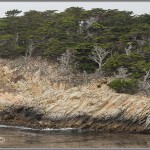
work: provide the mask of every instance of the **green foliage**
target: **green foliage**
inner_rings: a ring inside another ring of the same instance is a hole
[[[106,73],[113,74],[119,67],[123,67],[128,69],[128,73],[132,73],[131,78],[141,78],[144,74],[144,69],[148,68],[150,61],[150,15],[146,14],[137,16],[134,16],[132,12],[129,11],[109,10],[100,9],[100,8],[89,10],[84,10],[83,8],[75,7],[71,7],[62,12],[57,12],[57,10],[48,10],[43,12],[32,10],[24,13],[24,15],[20,16],[21,11],[16,9],[7,11],[6,13],[6,17],[0,19],[0,57],[11,58],[18,57],[25,54],[28,49],[31,40],[32,40],[34,49],[32,57],[36,56],[40,56],[45,57],[50,60],[57,60],[58,57],[68,49],[73,49],[75,56],[75,60],[78,65],[77,66],[80,71],[86,71],[89,73],[94,72],[99,66],[92,60],[89,57],[93,48],[93,45],[98,45],[102,47],[106,50],[110,52],[104,61],[103,69]],[[126,56],[125,48],[128,44],[128,42],[132,43],[132,48],[130,54]]]
[[[133,65],[134,70],[132,75],[132,79],[133,78],[137,79],[142,77],[145,73],[145,71],[146,71],[150,70],[150,61],[148,64],[147,62],[142,60],[143,61],[139,61]]]
[[[89,57],[89,53],[90,55],[92,48],[93,50],[93,45],[91,44],[85,43],[82,43],[78,44],[75,48],[75,59],[77,63],[78,61],[78,69],[82,71],[84,70],[88,72],[89,73],[93,72],[97,68],[97,64],[92,61]]]
[[[119,67],[123,67],[128,69],[128,71],[132,72],[136,71],[136,67],[135,66],[137,63],[138,62],[142,60],[143,59],[141,55],[133,53],[132,53],[128,55],[124,54],[120,55],[119,54],[115,55],[107,60],[105,64],[103,65],[103,69],[108,71],[111,72],[116,71]]]
[[[127,93],[132,94],[136,93],[138,89],[138,85],[137,80],[133,79],[118,79],[114,80],[108,84],[108,86],[116,91],[116,92],[121,93]]]
[[[5,35],[0,36],[0,40],[2,41],[5,40],[3,41],[7,40],[11,40],[12,37],[13,39],[13,35],[9,34],[5,34]]]
[[[16,9],[8,11],[5,13],[7,17],[12,17],[16,16],[20,13],[23,12]]]
[[[47,57],[48,58],[52,58],[52,57],[56,58],[60,56],[61,54],[65,52],[67,48],[66,44],[58,40],[54,40],[50,42],[52,43],[49,45],[47,49],[45,49],[45,53],[44,51],[43,56]],[[43,44],[42,46],[44,46]]]
[[[94,22],[93,24],[92,22],[91,28],[96,29],[102,29],[104,26],[96,22]]]

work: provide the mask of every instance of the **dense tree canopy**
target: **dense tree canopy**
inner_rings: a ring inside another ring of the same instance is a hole
[[[82,8],[76,7],[72,7],[67,9],[63,12],[58,13],[57,10],[49,10],[42,12],[32,10],[28,12],[26,12],[21,16],[17,15],[22,12],[19,10],[11,10],[6,12],[6,17],[0,19],[0,57],[5,58],[13,58],[21,56],[25,56],[32,47],[32,57],[41,56],[50,60],[58,60],[57,58],[68,49],[72,50],[74,54],[74,58],[78,65],[78,69],[81,71],[93,72],[98,68],[98,64],[97,64],[88,56],[92,54],[93,47],[97,45],[109,52],[109,53],[103,61],[102,68],[106,73],[111,74],[117,71],[118,68],[122,66],[127,69],[129,73],[133,74],[129,77],[136,78],[141,78],[144,73],[144,71],[150,69],[150,15],[146,14],[135,16],[132,12],[115,10],[94,9],[90,10],[85,10]]]

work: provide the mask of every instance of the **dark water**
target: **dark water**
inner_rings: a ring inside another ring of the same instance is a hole
[[[0,148],[150,148],[150,135],[128,134],[116,134],[100,133],[92,131],[84,131],[72,129],[62,130],[46,130],[42,131],[38,130],[33,130],[20,128],[16,128],[0,127]]]

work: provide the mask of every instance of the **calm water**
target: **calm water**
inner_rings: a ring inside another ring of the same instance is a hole
[[[0,127],[0,148],[150,148],[150,135],[144,135],[134,134],[136,135],[130,134],[109,134],[99,133],[92,131],[84,131],[72,129],[52,130],[35,130],[20,128],[1,127],[3,126]]]

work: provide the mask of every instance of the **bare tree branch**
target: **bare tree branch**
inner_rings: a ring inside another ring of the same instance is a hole
[[[127,47],[125,47],[125,49],[126,55],[129,55],[131,51],[132,47],[132,42],[129,42]]]
[[[29,61],[31,57],[34,50],[33,41],[31,39],[29,42],[29,45],[26,53],[24,59],[26,60],[24,61]]]
[[[104,51],[106,50],[100,47],[96,46],[95,46],[93,50],[92,49],[92,54],[88,56],[99,65],[99,70],[101,70],[102,65],[103,61],[105,58],[109,53],[108,51]]]
[[[117,70],[117,74],[115,74],[115,78],[123,78],[123,79],[127,78],[130,74],[127,74],[128,70],[127,69],[123,67],[119,67]]]
[[[142,83],[142,87],[148,97],[150,94],[150,82],[148,81],[150,77],[150,70],[144,72],[147,74],[145,74],[144,79]]]
[[[16,45],[18,46],[19,35],[17,31],[16,36]]]
[[[60,58],[57,59],[60,61],[60,66],[61,72],[66,74],[70,72],[72,68],[71,65],[73,62],[73,54],[70,50],[66,50],[66,52],[62,54]]]

